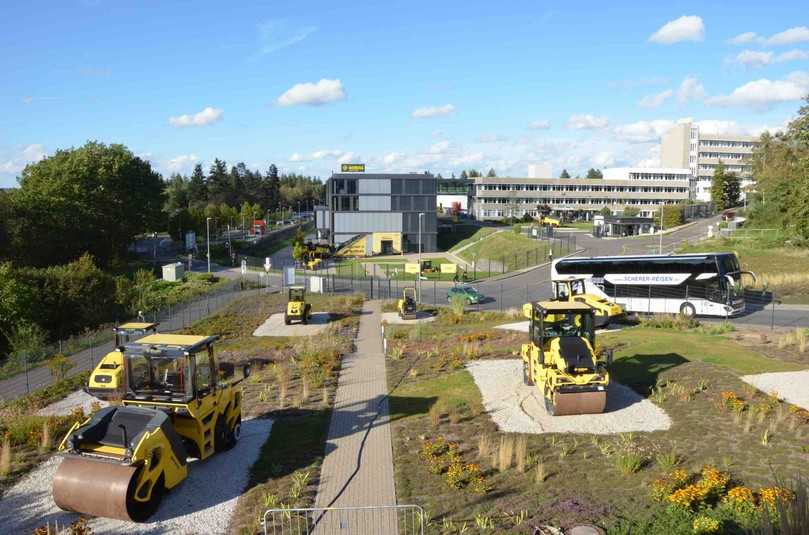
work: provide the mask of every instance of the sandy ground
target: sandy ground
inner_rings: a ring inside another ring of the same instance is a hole
[[[502,360],[483,360],[471,362],[467,366],[482,394],[484,406],[501,431],[538,434],[551,433],[613,434],[626,432],[668,430],[672,421],[664,411],[629,388],[614,382],[609,387],[606,412],[600,414],[552,416],[546,412],[542,395],[537,387],[524,385],[522,381],[522,361],[517,359]]]
[[[85,414],[90,414],[92,403],[98,403],[102,408],[108,406],[108,403],[92,396],[82,390],[78,390],[70,394],[61,400],[51,404],[39,410],[36,414],[44,416],[56,416],[69,415],[75,408],[82,408]]]
[[[236,447],[229,451],[217,454],[205,461],[189,462],[189,476],[185,481],[166,494],[159,509],[150,522],[139,524],[107,519],[95,518],[89,523],[94,534],[140,533],[145,534],[171,534],[226,533],[238,498],[244,490],[249,480],[249,468],[256,460],[271,431],[272,419],[256,419],[243,422],[242,437]],[[27,475],[6,493],[0,503],[0,533],[30,533],[36,528],[49,522],[52,529],[57,521],[61,528],[78,519],[79,515],[62,511],[54,503],[51,496],[51,481],[61,459],[58,455],[54,457]]]
[[[381,314],[381,321],[390,324],[394,324],[411,325],[415,324],[435,321],[436,316],[427,312],[419,311],[416,314],[416,319],[408,320],[402,319],[397,312],[385,312]]]
[[[528,320],[524,321],[499,325],[494,327],[497,329],[510,330],[520,332],[527,333],[529,329],[529,321]],[[603,334],[611,332],[615,332],[623,330],[623,327],[614,327],[610,328],[602,329],[597,329],[595,332],[598,334]]]
[[[309,336],[317,334],[324,331],[329,325],[331,321],[331,315],[327,312],[313,312],[307,325],[302,324],[297,322],[290,325],[284,324],[284,313],[273,314],[261,325],[254,331],[253,336],[269,336],[280,337]]]
[[[804,409],[809,410],[809,370],[805,370],[794,372],[780,372],[759,374],[742,376],[741,379],[767,394],[775,392],[781,398],[788,402]]]

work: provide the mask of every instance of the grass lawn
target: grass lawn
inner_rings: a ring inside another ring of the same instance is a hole
[[[752,348],[736,344],[733,332],[722,335],[637,327],[603,336],[598,343],[615,348],[614,377],[633,386],[646,395],[651,385],[658,385],[651,399],[671,417],[674,425],[667,431],[606,436],[579,434],[502,434],[482,408],[480,394],[464,364],[473,359],[514,358],[526,334],[491,329],[494,325],[515,319],[484,313],[468,313],[458,318],[443,309],[436,322],[419,326],[389,326],[388,382],[390,386],[397,496],[400,502],[422,504],[431,519],[425,533],[532,533],[529,525],[549,524],[564,528],[583,522],[598,524],[611,533],[691,533],[695,513],[678,510],[651,499],[652,483],[675,465],[694,475],[708,464],[732,476],[730,486],[745,484],[754,489],[773,483],[774,478],[804,473],[809,454],[804,442],[809,432],[809,417],[745,385],[739,378],[741,373],[790,370],[797,366],[760,355]],[[474,492],[469,484],[449,485],[446,465],[430,465],[420,453],[427,442],[440,439],[455,443],[462,464],[476,463],[489,489],[483,494]],[[723,406],[721,393],[733,391],[742,400],[743,408],[738,414]],[[742,533],[743,521],[725,516],[720,533]],[[706,512],[719,516],[715,503],[708,502]],[[499,459],[510,446],[518,450],[511,454]],[[477,531],[478,524],[492,527]]]
[[[438,248],[442,251],[453,251],[473,242],[477,241],[501,229],[490,227],[482,227],[470,225],[457,225],[452,232],[442,232],[438,234]]]
[[[563,224],[561,228],[573,228],[583,230],[592,231],[593,227],[593,222],[571,222]]]
[[[702,241],[695,245],[688,246],[682,249],[685,252],[736,252],[740,260],[743,270],[753,271],[759,277],[755,287],[774,291],[776,298],[784,303],[801,304],[809,304],[809,248],[774,246],[764,240],[752,238],[735,240],[725,239],[715,239]],[[751,284],[751,280],[745,276],[744,284]]]
[[[541,263],[547,260],[548,249],[547,243],[538,241],[521,234],[517,234],[510,230],[506,230],[474,244],[458,253],[460,257],[469,262],[475,261],[479,268],[488,269],[490,259],[493,267],[490,271],[496,271],[495,264],[507,271],[512,271]]]

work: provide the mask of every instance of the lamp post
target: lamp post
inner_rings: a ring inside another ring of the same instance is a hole
[[[206,217],[206,234],[207,256],[207,272],[211,274],[211,265],[210,242],[210,225],[211,217]]]
[[[422,219],[425,214],[421,212],[418,217],[418,266],[419,264],[418,272],[418,301],[421,302],[421,270],[422,236]]]
[[[659,254],[661,254],[662,256],[663,238],[663,212],[665,204],[665,202],[661,200],[660,213],[660,224],[659,247]]]

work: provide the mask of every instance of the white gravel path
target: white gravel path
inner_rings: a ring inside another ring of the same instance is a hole
[[[309,336],[317,334],[327,329],[331,321],[331,315],[327,312],[313,312],[307,325],[298,322],[288,325],[284,324],[284,313],[273,314],[253,332],[253,336],[287,337],[298,336]]]
[[[614,382],[609,387],[606,412],[600,414],[552,416],[546,412],[542,395],[537,387],[524,385],[522,381],[522,361],[515,359],[502,360],[483,360],[471,362],[467,366],[481,392],[485,408],[501,431],[537,434],[557,433],[613,434],[627,432],[668,430],[672,421],[664,411],[629,388]]]
[[[265,418],[243,421],[242,438],[234,449],[215,455],[207,460],[190,462],[188,478],[165,495],[162,504],[150,522],[139,524],[109,519],[95,518],[89,523],[95,535],[128,533],[189,535],[187,534],[215,534],[226,533],[238,499],[248,483],[250,466],[257,460],[261,448],[269,436],[273,421]],[[53,526],[57,520],[60,526],[66,526],[80,516],[62,511],[54,504],[51,494],[52,478],[62,458],[55,456],[30,473],[7,492],[0,501],[0,533],[29,533],[48,522]]]
[[[69,415],[75,409],[80,407],[88,415],[91,411],[91,405],[98,402],[102,408],[108,406],[108,403],[97,398],[81,390],[78,390],[70,394],[61,400],[51,404],[39,410],[37,414],[43,416],[58,416]]]
[[[499,325],[493,328],[504,330],[510,330],[519,332],[528,333],[529,329],[529,320]],[[596,332],[598,334],[603,334],[611,332],[616,332],[620,331],[624,329],[623,327],[613,327],[611,328],[601,329],[597,329]]]
[[[776,372],[742,376],[741,379],[767,394],[775,392],[779,397],[792,404],[800,407],[809,411],[809,370],[803,370],[794,372]]]

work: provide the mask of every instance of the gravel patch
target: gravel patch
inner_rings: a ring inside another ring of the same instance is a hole
[[[511,323],[495,326],[496,329],[509,330],[526,333],[528,333],[529,329],[529,321],[528,320],[524,321]],[[620,331],[624,329],[623,327],[612,327],[614,328],[598,329],[595,332],[598,334],[603,334],[611,332],[616,332]]]
[[[189,463],[189,474],[186,480],[166,494],[159,509],[149,522],[140,524],[96,517],[89,523],[94,534],[140,533],[145,534],[175,534],[226,533],[238,499],[249,481],[249,469],[257,459],[261,448],[269,436],[272,426],[272,419],[254,419],[243,422],[241,439],[234,449],[213,456],[205,461],[193,461]],[[13,533],[30,533],[36,528],[45,524],[65,526],[78,519],[79,515],[62,511],[53,502],[51,491],[52,478],[61,461],[60,456],[54,456],[32,472],[7,491],[0,503],[0,532]]]
[[[101,408],[109,406],[108,402],[99,399],[81,390],[77,390],[64,398],[45,407],[36,412],[42,416],[63,416],[71,414],[75,409],[81,408],[85,414],[90,414],[92,403],[98,403]]]
[[[296,322],[290,325],[284,324],[284,313],[273,314],[261,325],[254,331],[253,336],[287,337],[304,336],[309,336],[317,334],[324,331],[328,326],[331,321],[331,315],[327,312],[313,312],[307,325]]]
[[[501,431],[537,434],[552,433],[616,434],[617,433],[668,430],[672,421],[664,411],[626,386],[612,382],[608,391],[607,407],[603,414],[552,416],[545,411],[543,396],[537,387],[524,385],[522,381],[522,361],[515,359],[502,360],[485,360],[469,363],[467,367],[481,392],[485,408]]]
[[[421,311],[416,311],[416,318],[407,320],[401,318],[397,312],[386,312],[381,314],[381,321],[390,324],[397,324],[410,325],[435,321],[436,316],[427,312]]]
[[[776,372],[742,376],[742,380],[754,386],[761,391],[768,394],[776,392],[779,397],[792,404],[800,407],[809,411],[809,390],[806,385],[809,385],[809,370],[793,372]]]

